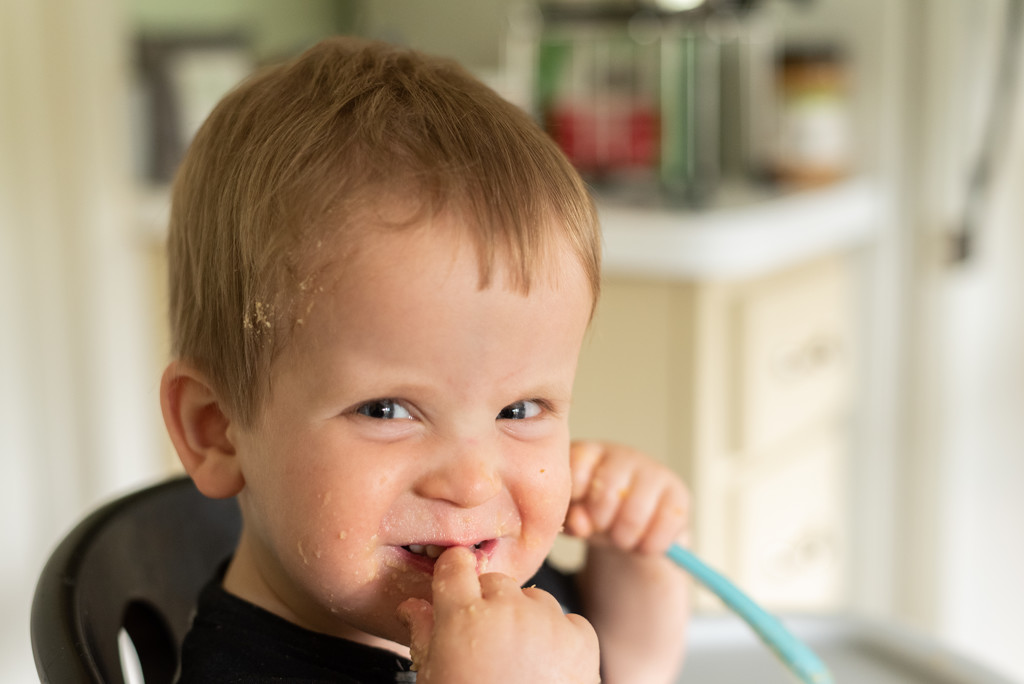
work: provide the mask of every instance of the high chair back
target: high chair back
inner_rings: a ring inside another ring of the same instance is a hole
[[[60,543],[45,565],[37,584],[31,612],[31,639],[39,680],[56,684],[124,684],[119,639],[122,628],[132,640],[146,684],[171,684],[176,673],[181,643],[188,628],[196,598],[219,564],[233,551],[242,524],[235,500],[210,500],[198,492],[189,478],[181,477],[130,494],[100,507],[76,526]]]

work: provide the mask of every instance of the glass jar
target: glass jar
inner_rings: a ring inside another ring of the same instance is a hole
[[[834,45],[787,46],[778,63],[779,101],[779,126],[774,165],[777,178],[785,184],[801,186],[819,185],[835,181],[849,173],[851,162],[851,138],[846,67],[841,51]]]

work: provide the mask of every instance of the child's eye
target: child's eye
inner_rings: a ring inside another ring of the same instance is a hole
[[[362,415],[372,418],[385,420],[400,419],[408,419],[412,417],[407,409],[400,404],[391,399],[378,399],[366,403],[358,407],[356,412]]]
[[[518,401],[503,408],[498,414],[497,419],[502,420],[520,420],[535,417],[541,413],[541,408],[537,401]]]

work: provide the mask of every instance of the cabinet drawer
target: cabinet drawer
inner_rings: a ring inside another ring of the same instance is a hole
[[[733,449],[740,452],[766,449],[827,412],[833,411],[845,404],[850,372],[848,285],[844,268],[839,262],[830,261],[817,263],[777,278],[754,284],[737,299],[733,344],[735,355],[732,363],[734,400],[731,416],[730,442]]]
[[[773,460],[773,467],[744,478],[736,490],[736,541],[737,577],[741,585],[757,600],[777,610],[822,610],[836,607],[842,601],[844,538],[842,524],[844,508],[842,465],[844,461],[839,442],[828,435],[818,435],[784,456]]]

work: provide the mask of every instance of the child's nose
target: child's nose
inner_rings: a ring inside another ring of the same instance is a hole
[[[417,482],[416,491],[422,497],[437,500],[442,500],[462,508],[470,508],[481,505],[495,496],[501,489],[501,481],[497,466],[497,454],[493,447],[476,442],[468,442],[444,448],[437,453],[435,462]]]

